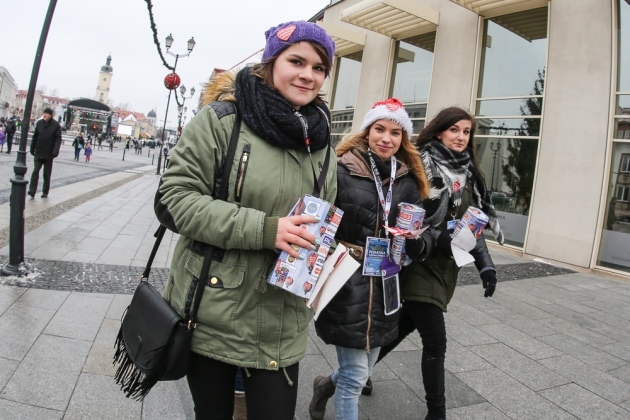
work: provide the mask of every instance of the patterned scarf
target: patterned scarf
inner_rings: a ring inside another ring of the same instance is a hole
[[[245,68],[236,75],[235,96],[237,100],[237,106],[244,122],[259,136],[265,141],[275,146],[290,149],[301,149],[306,148],[306,141],[302,124],[294,109],[285,98],[274,89],[263,83],[261,79],[251,74],[251,68]],[[330,132],[329,125],[330,118],[328,108],[323,104],[318,106],[312,102],[300,108],[299,112],[305,120],[311,149],[315,151],[323,149],[328,145]]]
[[[461,153],[450,150],[437,140],[433,140],[421,148],[421,156],[427,177],[430,184],[430,194],[425,206],[428,217],[424,220],[435,227],[441,224],[447,214],[451,199],[455,206],[461,205],[461,198],[467,178],[473,180],[473,198],[475,206],[483,211],[489,217],[489,226],[499,244],[504,245],[504,235],[500,227],[497,214],[485,185],[482,174],[475,168],[467,151]]]

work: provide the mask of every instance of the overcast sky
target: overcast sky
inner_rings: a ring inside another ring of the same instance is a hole
[[[168,93],[162,81],[169,72],[163,65],[154,44],[146,2],[141,0],[58,0],[48,37],[38,78],[38,87],[45,86],[49,94],[55,89],[60,97],[74,98],[83,97],[94,98],[100,68],[111,52],[113,72],[110,97],[114,104],[129,103],[132,110],[146,113],[155,108],[159,120],[163,120]],[[197,43],[189,58],[180,58],[176,69],[188,91],[194,86],[197,91],[195,97],[187,102],[189,118],[201,90],[201,84],[206,81],[214,68],[230,68],[262,48],[265,42],[264,33],[270,27],[291,20],[307,20],[329,4],[330,0],[153,0],[153,13],[161,45],[164,51],[164,39],[170,32],[175,40],[171,48],[173,53],[187,53],[187,40],[193,35]],[[34,59],[49,0],[3,0],[0,12],[0,41],[3,45],[0,64],[8,70],[17,83],[19,89],[28,89]],[[168,118],[170,127],[176,125],[174,99],[173,95]],[[173,66],[174,58],[165,54],[168,63]]]

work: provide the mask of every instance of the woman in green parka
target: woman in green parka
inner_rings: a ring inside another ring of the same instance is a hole
[[[476,159],[474,136],[475,126],[473,117],[466,110],[456,107],[450,107],[439,112],[417,137],[416,141],[430,186],[429,198],[422,202],[426,211],[425,222],[435,228],[435,247],[429,257],[422,261],[414,261],[407,269],[401,282],[401,295],[404,301],[399,321],[399,335],[395,342],[381,348],[379,360],[392,350],[408,335],[416,329],[420,334],[423,346],[421,368],[428,412],[425,420],[446,419],[444,376],[444,363],[446,351],[446,335],[444,314],[455,290],[459,269],[452,256],[451,243],[454,222],[462,218],[469,206],[481,209],[489,218],[489,228],[501,245],[504,241],[495,210]],[[492,297],[497,281],[495,268],[482,234],[471,252],[481,277],[485,297]]]
[[[336,167],[330,141],[330,113],[318,94],[331,68],[335,45],[326,32],[314,23],[298,21],[282,24],[267,31],[262,63],[242,70],[236,74],[222,73],[210,80],[205,90],[200,110],[187,126],[173,151],[156,198],[156,212],[161,223],[181,235],[175,250],[165,297],[181,315],[190,306],[203,261],[204,243],[220,248],[212,263],[198,314],[198,322],[193,336],[191,365],[187,377],[198,419],[232,419],[236,366],[243,367],[248,419],[293,419],[297,399],[298,363],[305,355],[312,310],[306,307],[305,300],[266,283],[267,277],[281,249],[296,258],[305,259],[291,245],[314,249],[316,237],[299,226],[316,221],[312,216],[285,217],[300,197],[314,192],[317,185],[322,184],[320,198],[334,203],[336,194]],[[228,201],[214,200],[212,195],[221,181],[215,176],[220,173],[234,124],[236,109],[243,119],[229,182]],[[317,182],[323,169],[325,182]]]

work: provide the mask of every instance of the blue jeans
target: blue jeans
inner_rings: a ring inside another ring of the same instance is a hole
[[[359,398],[363,387],[372,373],[373,368],[377,360],[380,348],[372,348],[369,354],[363,349],[355,349],[336,346],[338,361],[340,366],[338,370],[334,371],[332,375],[332,380],[336,387],[334,397],[334,405],[335,415],[337,420],[357,420],[359,411]]]

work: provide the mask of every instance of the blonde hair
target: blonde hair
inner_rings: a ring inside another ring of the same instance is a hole
[[[411,174],[415,178],[422,200],[428,198],[429,194],[429,185],[419,153],[415,146],[412,144],[405,130],[402,130],[402,137],[399,149],[395,155],[398,160],[406,164]],[[353,149],[357,149],[366,153],[368,148],[368,137],[371,125],[364,130],[358,133],[351,133],[343,137],[343,138],[336,148],[336,153],[339,158],[347,152]]]

